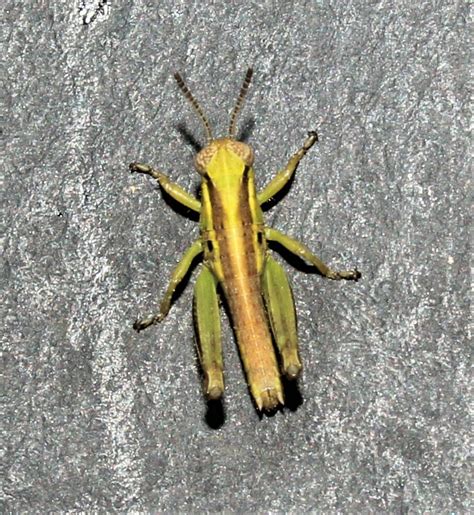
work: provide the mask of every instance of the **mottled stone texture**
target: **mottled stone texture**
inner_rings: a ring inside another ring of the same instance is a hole
[[[96,2],[8,2],[1,8],[4,20],[3,129],[2,157],[4,234],[2,259],[3,425],[3,512],[217,512],[238,512],[443,513],[468,511],[469,360],[468,343],[468,172],[467,2],[320,1],[214,2],[198,1]],[[138,335],[130,328],[135,317],[155,308],[177,259],[197,234],[196,223],[172,209],[149,178],[128,175],[128,163],[135,160],[152,163],[192,192],[200,182],[192,163],[195,147],[204,141],[203,129],[175,85],[171,74],[179,69],[208,114],[217,135],[225,134],[228,118],[248,64],[256,70],[239,126],[256,152],[257,183],[262,187],[302,143],[308,130],[317,129],[320,140],[304,160],[287,195],[265,215],[269,224],[304,241],[334,268],[358,267],[364,276],[358,284],[334,283],[286,264],[294,288],[304,369],[298,391],[290,390],[291,408],[260,420],[249,397],[229,323],[223,324],[227,397],[222,408],[204,404],[194,345],[191,312],[193,276],[163,323]]]

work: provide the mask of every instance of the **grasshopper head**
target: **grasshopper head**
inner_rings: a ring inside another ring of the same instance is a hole
[[[207,173],[209,163],[218,152],[230,152],[238,156],[244,162],[245,166],[250,167],[253,165],[254,157],[254,153],[250,146],[232,138],[226,137],[228,138],[221,138],[213,140],[195,156],[195,164],[198,171],[201,175],[206,175]]]
[[[200,118],[206,131],[208,143],[197,155],[195,159],[196,168],[201,175],[206,175],[208,166],[210,162],[216,154],[228,152],[241,159],[247,167],[252,166],[254,158],[252,149],[247,145],[235,139],[237,117],[242,107],[251,79],[253,72],[252,68],[248,68],[247,72],[238,97],[237,101],[231,114],[228,135],[228,137],[214,139],[212,133],[210,124],[203,110],[186,85],[178,72],[174,76],[180,89],[191,104]],[[224,160],[225,162],[225,155],[223,155]]]

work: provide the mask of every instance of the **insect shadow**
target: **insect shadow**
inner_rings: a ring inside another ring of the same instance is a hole
[[[299,389],[297,381],[290,381],[283,377],[282,378],[282,384],[284,392],[285,402],[285,406],[280,406],[272,412],[258,412],[258,415],[261,420],[265,416],[270,417],[274,416],[279,411],[281,411],[286,408],[294,413],[303,403],[303,399]],[[212,429],[219,429],[225,424],[226,417],[223,399],[222,396],[219,400],[206,400],[206,411],[204,419],[207,425]]]
[[[245,119],[243,123],[242,124],[238,139],[238,141],[245,142],[246,142],[251,138],[255,124],[255,119],[251,117],[246,119]]]
[[[299,389],[298,382],[297,380],[289,380],[282,375],[282,383],[284,392],[285,400],[285,408],[289,409],[290,411],[294,412],[302,405],[304,400]]]
[[[184,124],[180,124],[175,126],[176,130],[178,131],[182,138],[185,143],[191,146],[196,153],[202,150],[203,146],[191,133]]]
[[[175,126],[175,127],[178,132],[181,136],[184,142],[191,146],[194,150],[197,153],[205,147],[201,144],[188,129],[185,124],[179,124]],[[236,139],[242,142],[247,142],[250,138],[253,132],[255,125],[255,121],[253,117],[248,117],[242,124],[241,129],[237,138]]]
[[[208,426],[212,429],[220,429],[224,425],[226,417],[222,398],[215,400],[206,400],[207,407],[205,417],[205,421]]]
[[[287,262],[294,268],[298,270],[307,274],[313,274],[323,276],[314,265],[309,264],[301,258],[291,252],[277,242],[271,241],[269,243],[269,248],[278,254]]]
[[[199,222],[199,214],[190,209],[187,208],[175,200],[157,184],[156,188],[161,191],[162,197],[166,204],[174,211],[182,216],[187,218],[195,222]]]

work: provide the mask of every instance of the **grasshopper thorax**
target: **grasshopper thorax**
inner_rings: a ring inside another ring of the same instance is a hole
[[[254,155],[252,148],[246,144],[229,137],[214,139],[195,156],[195,165],[198,171],[202,175],[206,175],[209,163],[218,152],[225,151],[229,151],[241,158],[245,165],[245,166],[250,167],[253,165]]]

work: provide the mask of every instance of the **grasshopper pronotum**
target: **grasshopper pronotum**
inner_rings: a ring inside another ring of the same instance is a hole
[[[272,410],[284,402],[280,370],[290,380],[296,379],[302,369],[298,351],[295,308],[290,285],[283,269],[271,256],[267,247],[268,242],[276,242],[315,267],[321,275],[331,279],[359,280],[360,274],[356,269],[345,271],[333,271],[304,245],[264,224],[261,206],[274,197],[291,179],[300,161],[317,140],[317,132],[311,131],[300,149],[292,156],[284,169],[278,173],[259,194],[255,189],[253,164],[254,156],[251,147],[235,139],[237,117],[241,109],[253,72],[249,67],[230,119],[228,137],[214,139],[208,119],[179,74],[174,74],[178,85],[201,119],[207,134],[207,145],[196,155],[195,164],[201,178],[201,200],[193,197],[159,171],[146,164],[134,163],[130,165],[130,171],[147,174],[157,180],[163,190],[178,202],[200,215],[200,236],[187,250],[172,274],[171,280],[157,313],[136,321],[133,327],[138,331],[163,320],[169,310],[174,292],[197,256],[202,255],[203,263],[194,289],[194,313],[200,361],[204,375],[205,393],[210,400],[222,397],[224,387],[218,291],[218,285],[228,304],[249,388],[259,410]],[[278,360],[274,347],[274,340],[278,354]]]

